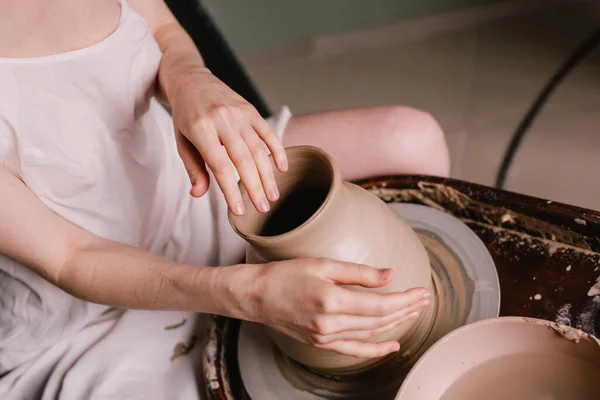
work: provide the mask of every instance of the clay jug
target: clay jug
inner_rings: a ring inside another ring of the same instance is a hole
[[[368,289],[352,285],[351,289],[381,292],[398,292],[417,287],[432,288],[430,265],[426,250],[411,227],[379,198],[359,186],[343,181],[330,155],[318,148],[309,145],[286,148],[290,168],[284,173],[275,170],[275,176],[280,193],[280,199],[271,205],[271,210],[265,214],[257,212],[253,206],[244,187],[240,185],[246,212],[243,216],[228,215],[233,228],[248,244],[246,255],[248,263],[254,264],[280,260],[309,257],[320,257],[363,264],[378,268],[393,268],[395,272],[393,281],[382,288]],[[283,354],[308,367],[326,374],[357,372],[379,361],[375,359],[363,359],[341,355],[335,352],[316,348],[298,341],[273,329],[268,329],[270,335]],[[421,311],[420,317],[371,339],[375,342],[392,339],[400,341],[402,353],[419,345],[432,319],[432,306]]]

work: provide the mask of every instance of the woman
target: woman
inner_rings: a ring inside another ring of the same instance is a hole
[[[198,313],[212,313],[263,323],[314,346],[360,357],[375,357],[399,350],[398,342],[368,343],[366,339],[415,317],[419,309],[427,306],[429,293],[421,288],[385,295],[347,290],[337,284],[379,287],[391,281],[393,272],[328,260],[293,260],[262,265],[235,264],[242,258],[244,245],[229,228],[225,212],[244,213],[237,184],[238,175],[249,192],[254,206],[263,213],[279,195],[268,159],[268,148],[281,172],[288,168],[283,146],[313,144],[331,153],[346,180],[378,174],[417,173],[445,176],[449,170],[448,152],[441,129],[429,115],[412,109],[397,107],[332,112],[295,118],[285,109],[267,122],[250,105],[207,71],[194,45],[161,0],[40,0],[28,1],[0,0],[0,222],[0,399],[191,399],[199,397],[194,377],[198,364],[192,357],[172,355],[177,343],[188,344],[198,325]],[[157,100],[172,106],[172,119]]]

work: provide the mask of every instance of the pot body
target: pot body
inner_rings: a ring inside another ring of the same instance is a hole
[[[352,289],[386,293],[403,291],[416,287],[432,288],[430,264],[427,252],[414,231],[401,217],[376,196],[360,187],[342,180],[330,156],[319,149],[308,146],[300,146],[287,149],[289,169],[286,173],[275,173],[281,196],[269,213],[261,215],[253,210],[240,217],[230,215],[232,226],[248,242],[247,262],[252,264],[299,258],[325,258],[368,265],[377,268],[392,268],[395,272],[393,282],[381,288],[366,288],[355,286],[347,286]],[[379,361],[375,359],[360,359],[317,348],[300,342],[273,329],[269,329],[270,336],[284,354],[305,366],[326,374],[333,374],[357,372]],[[408,352],[419,345],[431,324],[434,312],[430,306],[421,312],[420,317],[375,337],[370,340],[376,342],[393,339],[400,340],[402,352]],[[286,203],[297,196],[296,206],[289,207]],[[246,194],[243,190],[244,201],[248,201],[246,210],[252,209]],[[268,229],[270,224],[278,222],[280,229]],[[305,193],[299,199],[298,193]]]

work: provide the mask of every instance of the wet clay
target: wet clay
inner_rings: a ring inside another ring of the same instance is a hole
[[[170,361],[172,362],[176,359],[182,356],[189,354],[195,345],[197,337],[193,335],[188,344],[181,342],[177,342],[174,347],[172,356],[170,357]]]
[[[503,356],[484,363],[470,370],[451,385],[439,400],[494,400],[517,399],[537,400],[562,399],[595,400],[600,399],[600,368],[581,360],[565,355],[532,353]]]
[[[407,222],[373,194],[356,185],[342,181],[341,176],[331,157],[320,149],[310,146],[299,146],[286,149],[289,167],[287,173],[273,172],[280,192],[280,198],[265,215],[255,210],[244,187],[239,185],[247,212],[242,216],[229,215],[230,222],[234,230],[248,242],[246,261],[253,264],[299,258],[324,258],[367,265],[377,268],[392,268],[395,272],[393,281],[382,288],[366,288],[352,285],[351,290],[379,292],[400,292],[417,287],[432,288],[431,273],[427,252],[414,231]],[[379,359],[360,359],[317,348],[300,342],[277,331],[269,329],[269,335],[284,354],[299,363],[326,375],[352,373],[362,370],[380,361]],[[388,340],[399,340],[403,349],[410,351],[420,344],[423,334],[431,327],[433,315],[431,310],[424,310],[418,318],[370,339],[373,343]]]
[[[175,324],[170,325],[165,327],[164,330],[175,330],[183,326],[188,321],[184,318],[182,321]]]

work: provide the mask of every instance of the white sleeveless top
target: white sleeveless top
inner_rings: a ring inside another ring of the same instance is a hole
[[[178,261],[202,265],[227,264],[237,262],[242,255],[243,245],[230,229],[226,217],[226,206],[216,184],[211,184],[211,191],[198,200],[189,195],[190,184],[182,162],[177,153],[170,114],[153,98],[161,53],[144,19],[123,3],[119,26],[108,38],[90,47],[62,54],[35,58],[0,59],[0,164],[14,173],[53,211],[72,222],[102,237],[141,248]],[[0,256],[0,376],[28,361],[96,318],[108,308],[77,300],[50,284],[20,264]],[[285,108],[273,128],[281,134],[290,115]]]

